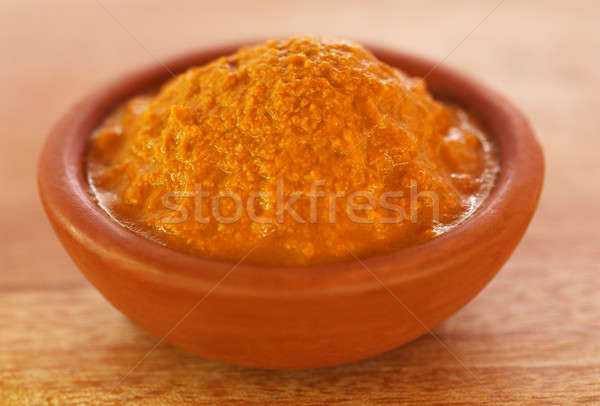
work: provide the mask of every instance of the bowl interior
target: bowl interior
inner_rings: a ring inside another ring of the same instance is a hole
[[[265,266],[228,263],[204,258],[171,249],[129,231],[110,218],[93,200],[87,182],[84,165],[85,152],[91,133],[111,111],[132,96],[154,89],[173,75],[184,71],[191,66],[204,64],[220,56],[235,52],[241,43],[186,54],[124,76],[90,96],[77,106],[71,114],[71,121],[55,131],[66,130],[61,136],[61,147],[49,145],[50,153],[60,158],[53,169],[63,173],[69,184],[71,196],[61,203],[63,212],[70,210],[83,211],[85,215],[70,219],[92,239],[96,239],[97,245],[108,244],[124,255],[160,273],[165,272],[167,283],[185,284],[194,279],[207,277],[206,272],[226,272],[235,267],[250,270],[254,280],[248,280],[248,290],[262,280],[264,289],[272,294],[280,294],[278,287],[299,282],[310,289],[333,288],[341,280],[345,280],[344,289],[363,287],[374,282],[371,275],[365,275],[364,267],[380,270],[382,277],[391,276],[402,279],[418,277],[424,272],[437,272],[452,253],[467,252],[497,226],[498,214],[507,214],[518,199],[510,190],[524,181],[532,170],[539,172],[540,162],[527,163],[527,155],[533,147],[539,149],[526,122],[518,111],[507,101],[496,93],[455,71],[421,58],[372,46],[367,46],[379,59],[412,75],[426,77],[428,87],[437,98],[452,101],[472,111],[479,119],[496,146],[499,157],[500,170],[495,187],[478,209],[461,224],[444,234],[421,245],[405,248],[386,255],[323,265],[292,267]],[[237,288],[244,289],[244,280]],[[541,162],[541,150],[537,159]]]

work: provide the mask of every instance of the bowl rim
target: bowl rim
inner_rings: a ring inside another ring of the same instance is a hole
[[[450,257],[455,261],[468,254],[478,242],[495,232],[529,222],[538,200],[543,180],[544,165],[542,152],[526,119],[511,103],[491,89],[446,66],[411,54],[366,44],[366,48],[381,60],[412,75],[427,76],[426,83],[436,97],[448,98],[475,112],[496,147],[500,166],[494,188],[478,209],[460,224],[447,232],[422,244],[400,249],[384,255],[324,264],[301,266],[277,266],[227,262],[203,257],[170,248],[137,234],[118,223],[96,204],[89,189],[84,162],[85,151],[91,133],[114,108],[130,97],[152,88],[193,65],[199,65],[232,53],[241,46],[261,41],[244,41],[185,53],[123,75],[84,98],[62,117],[50,133],[41,154],[38,169],[38,186],[41,199],[48,215],[65,227],[73,238],[102,254],[131,263],[130,270],[143,278],[148,278],[187,289],[197,289],[199,285],[207,286],[233,269],[244,269],[247,276],[237,279],[235,286],[220,287],[250,294],[285,295],[291,292],[284,287],[302,286],[301,294],[334,293],[338,290],[380,288],[377,282],[365,269],[374,270],[382,280],[399,281],[421,277],[443,270],[445,261]],[[531,210],[517,210],[523,204]]]

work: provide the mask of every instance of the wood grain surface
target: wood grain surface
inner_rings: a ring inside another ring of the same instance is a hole
[[[223,0],[217,2],[11,1],[0,3],[0,90],[0,192],[0,405],[108,405],[269,404],[546,405],[600,405],[600,114],[600,29],[600,6],[595,1],[505,1],[496,8],[498,1],[358,1],[250,2]],[[36,197],[35,162],[45,135],[58,116],[81,96],[123,71],[195,47],[252,37],[279,36],[296,33],[325,33],[354,38],[423,54],[464,70],[507,95],[528,115],[544,148],[547,162],[547,178],[539,209],[524,240],[495,280],[472,303],[434,330],[446,346],[429,336],[375,358],[343,367],[293,372],[252,370],[211,362],[162,344],[141,361],[158,340],[126,320],[81,276],[54,236]]]

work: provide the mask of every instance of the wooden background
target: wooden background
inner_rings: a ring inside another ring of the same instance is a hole
[[[498,1],[305,1],[299,2],[269,1],[151,2],[93,1],[3,1],[0,5],[0,126],[0,405],[133,404],[369,404],[531,404],[600,405],[600,56],[599,3],[592,1],[505,1],[484,20]],[[503,92],[526,112],[544,147],[547,161],[547,177],[539,210],[523,242],[495,280],[468,306],[435,330],[471,371],[467,371],[431,336],[370,360],[342,367],[298,372],[249,370],[208,361],[162,344],[124,381],[118,382],[157,340],[124,319],[77,271],[54,236],[38,201],[35,182],[36,161],[45,134],[60,114],[79,97],[123,71],[187,49],[225,41],[294,33],[327,33],[367,40],[420,53],[460,68]]]

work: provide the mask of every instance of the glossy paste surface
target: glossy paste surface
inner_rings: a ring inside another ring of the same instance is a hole
[[[356,256],[365,257],[424,242],[454,227],[475,210],[493,186],[497,168],[494,148],[472,118],[459,108],[432,99],[422,79],[412,78],[381,62],[358,44],[327,38],[297,37],[240,49],[236,54],[220,58],[206,66],[194,67],[163,85],[157,94],[136,96],[110,116],[94,135],[88,152],[87,167],[91,189],[99,204],[119,223],[164,245],[211,258],[235,262],[250,253],[245,262],[279,265],[302,265],[340,261]]]

